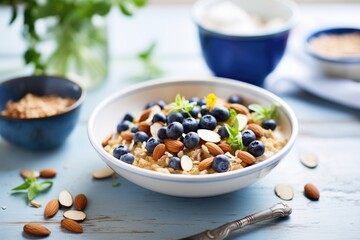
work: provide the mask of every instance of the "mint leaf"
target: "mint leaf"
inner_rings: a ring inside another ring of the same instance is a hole
[[[242,142],[242,136],[240,131],[239,130],[239,124],[238,119],[235,119],[235,121],[232,127],[231,127],[227,124],[225,124],[225,127],[229,134],[229,137],[227,141],[230,145],[232,147],[235,149],[238,149],[243,150],[244,148],[244,146]]]
[[[26,190],[27,189],[31,186],[30,185],[28,182],[24,182],[24,183],[10,190],[15,191]]]
[[[190,111],[195,107],[197,103],[196,102],[192,102],[190,103],[185,97],[180,95],[181,94],[177,94],[173,103],[171,103],[171,108],[170,112],[181,112],[181,111],[186,113],[191,117]]]
[[[278,111],[277,113],[278,105],[277,103],[271,103],[273,104],[269,107],[271,108],[266,108],[258,104],[252,104],[247,107],[254,112],[253,115],[253,120],[260,125],[261,125],[263,121],[268,119],[272,119],[276,120],[278,116]]]
[[[34,182],[29,188],[27,194],[27,196],[29,201],[33,200],[38,194],[38,190],[36,185]]]
[[[49,181],[45,181],[41,183],[37,186],[37,190],[40,192],[46,191],[50,189],[52,187],[53,183],[54,182]]]
[[[41,183],[38,183],[36,178],[30,177],[32,178],[27,178],[24,183],[12,189],[12,191],[20,191],[27,190],[27,197],[29,201],[33,200],[40,192],[42,192],[46,191],[52,187],[53,183],[54,182],[49,181],[45,181]]]
[[[227,123],[231,126],[234,124],[237,114],[237,113],[234,109],[230,109],[229,112],[230,115],[228,121],[227,119]]]

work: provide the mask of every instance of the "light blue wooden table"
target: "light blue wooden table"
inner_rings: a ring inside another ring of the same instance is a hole
[[[0,208],[0,239],[8,240],[27,238],[22,232],[23,225],[28,222],[37,222],[46,225],[52,232],[50,239],[177,239],[217,226],[269,207],[281,201],[274,193],[274,186],[278,183],[287,183],[293,186],[295,193],[294,200],[285,202],[294,209],[290,218],[265,222],[241,230],[232,235],[232,239],[360,239],[360,111],[323,100],[304,91],[293,85],[284,83],[275,92],[293,108],[299,120],[300,130],[298,139],[290,154],[269,175],[252,185],[239,191],[217,197],[193,199],[172,197],[155,193],[137,186],[119,176],[115,179],[92,180],[92,172],[105,166],[91,147],[87,137],[87,121],[94,106],[110,94],[135,83],[131,78],[139,72],[138,62],[133,58],[134,54],[144,48],[152,40],[157,40],[159,45],[156,57],[168,76],[206,76],[210,74],[200,56],[195,29],[190,19],[188,5],[163,6],[159,5],[148,7],[131,20],[124,19],[115,13],[111,15],[109,24],[112,59],[108,78],[103,84],[88,92],[79,123],[63,147],[57,150],[46,152],[33,152],[20,149],[10,145],[0,138]],[[85,233],[78,235],[66,232],[59,225],[62,209],[53,219],[45,220],[43,216],[44,206],[39,209],[28,206],[24,197],[11,194],[11,188],[21,183],[22,179],[19,175],[19,170],[28,168],[40,169],[53,167],[59,171],[51,191],[36,198],[44,205],[52,198],[56,198],[60,190],[67,189],[74,195],[84,192],[88,197],[89,203],[86,211],[88,218],[83,224]],[[319,24],[350,25],[359,24],[360,4],[345,5],[305,5],[301,7],[303,15],[300,27]],[[0,80],[28,72],[22,68],[20,54],[24,44],[15,30],[7,28],[5,22],[9,14],[6,9],[0,9],[0,34],[1,38],[0,57]],[[308,169],[299,162],[299,156],[306,152],[316,153],[321,161],[317,169]],[[319,187],[321,199],[314,203],[303,196],[303,185],[310,181]],[[117,181],[122,185],[116,188],[111,185]],[[14,74],[12,69],[22,69]],[[165,23],[162,19],[168,19]]]

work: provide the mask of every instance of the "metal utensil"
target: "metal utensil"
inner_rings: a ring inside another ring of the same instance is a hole
[[[214,240],[212,239],[220,240],[224,239],[232,232],[236,230],[240,229],[244,227],[261,221],[273,219],[280,217],[285,217],[291,214],[292,210],[289,206],[283,203],[278,203],[270,208],[251,215],[249,215],[241,219],[230,222],[223,225],[217,228],[211,230],[207,230],[198,234],[181,239],[184,240]]]

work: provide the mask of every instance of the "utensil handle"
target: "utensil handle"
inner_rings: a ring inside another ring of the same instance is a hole
[[[270,208],[259,212],[254,214],[249,215],[241,219],[231,222],[225,224],[217,228],[211,230],[207,230],[203,232],[183,239],[184,240],[209,240],[213,239],[220,240],[224,239],[232,232],[236,230],[240,229],[244,227],[261,221],[273,219],[280,217],[285,217],[291,214],[292,210],[289,206],[283,203],[278,203]]]

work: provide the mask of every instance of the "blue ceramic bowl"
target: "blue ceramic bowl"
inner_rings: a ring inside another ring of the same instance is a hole
[[[203,56],[208,66],[216,76],[236,79],[259,86],[262,86],[267,75],[273,71],[281,59],[285,51],[290,30],[296,22],[297,16],[297,7],[292,2],[272,0],[231,0],[231,2],[237,5],[247,12],[258,16],[268,20],[276,18],[281,18],[285,22],[279,27],[271,30],[253,34],[233,34],[224,32],[218,29],[211,28],[205,24],[202,19],[203,14],[211,7],[221,0],[203,0],[196,3],[193,7],[192,15],[197,27]]]
[[[80,107],[85,97],[84,90],[77,84],[69,80],[63,78],[51,76],[28,76],[14,79],[0,83],[0,110],[3,110],[8,100],[18,101],[28,93],[41,96],[54,95],[62,97],[71,98],[77,101],[72,105],[63,113],[49,117],[26,119],[17,119],[5,117],[0,115],[0,135],[7,141],[12,144],[25,148],[35,150],[43,150],[52,149],[60,146],[65,141],[76,125],[79,115]]]

